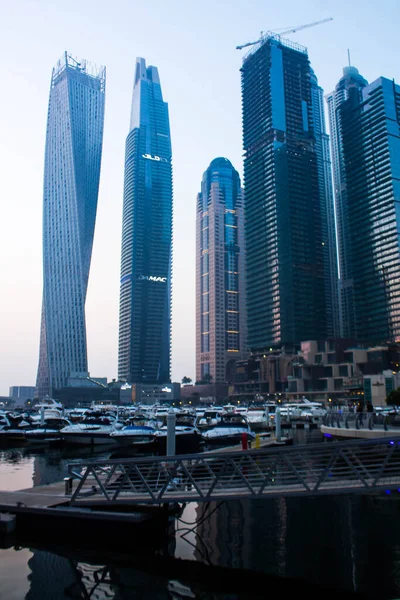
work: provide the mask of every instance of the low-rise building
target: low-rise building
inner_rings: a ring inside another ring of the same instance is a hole
[[[345,401],[349,399],[360,399],[363,393],[362,378],[362,364],[367,361],[367,349],[356,346],[355,340],[343,339],[333,339],[331,340],[309,340],[301,343],[301,349],[296,358],[292,362],[292,374],[288,377],[287,398],[294,400],[299,399],[305,396],[310,399],[333,403]]]
[[[187,385],[181,386],[181,400],[183,404],[209,404],[214,403],[219,404],[227,401],[228,395],[228,384],[220,383],[204,383],[206,384]]]
[[[375,406],[386,406],[386,399],[390,392],[400,387],[400,373],[394,372],[389,370],[385,370],[381,374],[369,375],[364,375],[364,399],[365,403],[371,402]]]
[[[147,404],[179,402],[181,396],[180,392],[181,388],[180,383],[172,383],[151,384],[137,383],[130,384],[126,383],[122,384],[120,391],[120,400],[121,404]]]
[[[232,402],[244,402],[283,398],[288,385],[288,379],[292,372],[292,363],[296,356],[296,352],[286,352],[284,348],[276,350],[271,349],[262,353],[253,353],[245,360],[236,361],[236,365],[235,372],[229,386],[229,400]]]
[[[15,402],[15,406],[23,406],[28,400],[31,401],[35,398],[35,386],[10,386],[9,391],[9,397]]]
[[[397,375],[400,363],[400,346],[392,344],[366,348],[357,345],[354,340],[342,339],[315,341],[301,342],[301,350],[298,354],[297,361],[293,361],[293,373],[288,379],[287,396],[291,399],[298,399],[305,395],[311,399],[334,403],[347,402],[358,402],[365,403],[369,401],[376,405],[384,405],[388,391],[396,387]]]

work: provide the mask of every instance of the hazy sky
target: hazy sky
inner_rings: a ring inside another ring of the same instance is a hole
[[[8,394],[9,385],[34,385],[38,359],[42,280],[41,228],[43,167],[49,87],[52,68],[64,51],[107,67],[106,108],[102,167],[97,219],[86,308],[89,368],[92,376],[117,377],[117,358],[120,246],[125,138],[128,132],[135,60],[138,55],[159,68],[164,98],[169,104],[174,166],[174,228],[172,378],[179,381],[184,375],[194,377],[195,348],[195,202],[203,172],[215,156],[226,156],[242,174],[242,159],[240,75],[241,53],[235,49],[236,45],[257,39],[261,30],[284,28],[333,17],[333,21],[289,36],[294,40],[308,47],[312,65],[326,93],[334,88],[347,61],[347,47],[351,49],[352,62],[370,82],[381,75],[399,80],[398,28],[400,13],[400,0],[382,0],[379,4],[360,0],[272,0],[113,0],[16,0],[2,0],[0,32],[1,92],[0,108],[0,394]]]

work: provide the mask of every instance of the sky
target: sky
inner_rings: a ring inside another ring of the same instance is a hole
[[[173,324],[172,331],[172,380],[195,376],[195,204],[203,173],[213,158],[225,155],[242,175],[242,149],[240,69],[242,52],[235,50],[237,45],[258,39],[261,31],[283,29],[333,17],[333,21],[289,35],[291,39],[308,47],[311,64],[326,94],[334,88],[347,62],[347,47],[351,50],[351,61],[370,82],[382,75],[400,81],[398,54],[398,28],[400,13],[400,0],[382,0],[379,5],[361,0],[273,0],[203,0],[199,2],[191,0],[67,0],[1,0],[0,43],[1,84],[0,107],[0,395],[7,395],[10,385],[34,385],[38,361],[42,281],[42,193],[46,122],[51,70],[64,51],[107,68],[106,107],[102,165],[97,218],[86,307],[89,370],[92,376],[117,377],[119,283],[125,139],[128,133],[135,61],[137,56],[158,67],[165,101],[169,104],[174,176]]]

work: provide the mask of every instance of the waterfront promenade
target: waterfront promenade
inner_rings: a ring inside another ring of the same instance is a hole
[[[368,439],[383,438],[390,439],[400,436],[400,415],[394,414],[380,414],[375,412],[361,413],[354,413],[347,411],[332,410],[327,413],[322,420],[321,429],[321,433],[328,437],[333,437],[339,439]]]

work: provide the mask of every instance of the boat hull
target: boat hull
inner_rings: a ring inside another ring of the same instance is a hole
[[[175,442],[176,454],[188,454],[195,453],[199,451],[202,440],[201,436],[197,433],[186,433],[180,434],[176,433]],[[161,455],[165,455],[167,447],[167,435],[157,436],[156,438],[155,445],[157,453]]]
[[[228,445],[242,442],[243,434],[246,434],[249,442],[255,438],[255,434],[250,431],[243,429],[233,430],[235,429],[221,429],[221,431],[215,430],[211,430],[202,434],[202,438],[207,445],[217,445],[226,444]]]
[[[114,444],[113,438],[111,438],[109,433],[97,433],[93,432],[89,433],[72,433],[64,433],[60,435],[64,443],[68,445],[87,446],[104,446],[109,445],[113,446]]]
[[[112,440],[120,447],[126,447],[137,446],[150,445],[155,443],[155,439],[154,436],[143,436],[133,435],[131,436],[112,436]]]

